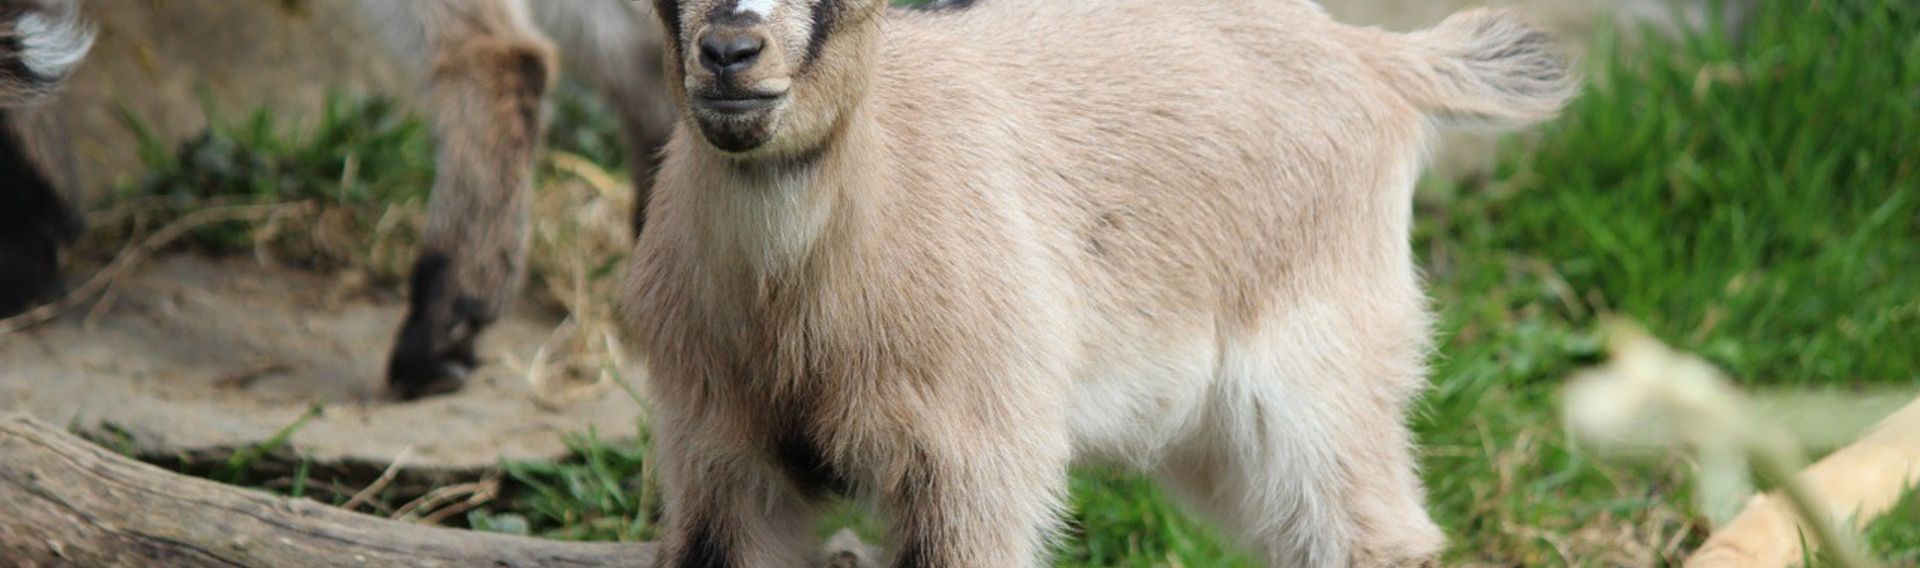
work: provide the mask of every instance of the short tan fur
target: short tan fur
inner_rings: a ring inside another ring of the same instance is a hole
[[[1307,0],[985,0],[939,12],[888,10],[882,0],[656,0],[669,45],[668,78],[683,119],[669,144],[629,276],[628,325],[651,370],[657,456],[665,486],[667,566],[791,566],[801,561],[820,499],[836,492],[872,498],[889,517],[895,566],[1039,566],[1057,532],[1070,463],[1119,462],[1150,472],[1272,566],[1400,566],[1433,563],[1443,537],[1426,514],[1405,414],[1423,384],[1431,318],[1410,251],[1411,194],[1437,124],[1458,119],[1516,124],[1550,117],[1572,95],[1574,82],[1544,37],[1502,11],[1467,11],[1428,31],[1404,35],[1340,25]]]

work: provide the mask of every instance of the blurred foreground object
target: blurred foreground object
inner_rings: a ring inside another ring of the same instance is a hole
[[[1797,479],[1837,518],[1850,518],[1856,527],[1862,527],[1895,506],[1908,488],[1920,483],[1920,399],[1883,421],[1867,436],[1799,473]],[[1696,568],[1791,566],[1804,558],[1794,507],[1779,495],[1755,496],[1739,516],[1724,525],[1690,558],[1686,566]]]
[[[1699,493],[1701,511],[1718,522],[1731,518],[1732,506],[1750,492],[1752,475],[1778,483],[1776,494],[1754,498],[1744,513],[1723,525],[1687,566],[1785,567],[1802,559],[1801,541],[1827,546],[1837,566],[1853,568],[1881,566],[1866,555],[1844,519],[1863,524],[1888,508],[1906,487],[1916,456],[1920,456],[1920,407],[1911,406],[1889,419],[1865,439],[1834,454],[1804,474],[1794,475],[1804,462],[1793,436],[1776,422],[1757,420],[1748,402],[1719,371],[1705,361],[1667,347],[1632,325],[1615,323],[1609,335],[1613,358],[1607,365],[1576,374],[1567,390],[1565,414],[1569,430],[1578,441],[1600,450],[1617,452],[1678,447],[1695,453],[1699,459]],[[1792,521],[1793,516],[1802,519],[1804,531]]]

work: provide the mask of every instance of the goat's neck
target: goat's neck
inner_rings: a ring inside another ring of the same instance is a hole
[[[711,243],[720,248],[711,252],[741,257],[744,268],[764,277],[787,273],[832,247],[851,248],[867,229],[878,200],[884,200],[892,185],[887,182],[893,172],[890,155],[878,128],[867,113],[855,109],[818,152],[806,158],[769,164],[727,163],[721,167],[723,183],[711,195],[720,202],[708,210]]]

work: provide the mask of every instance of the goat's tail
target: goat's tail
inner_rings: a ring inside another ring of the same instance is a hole
[[[95,30],[81,19],[77,4],[72,0],[0,0],[0,107],[29,102],[56,91],[70,72],[83,60],[93,43]]]
[[[1579,84],[1549,35],[1526,24],[1520,17],[1508,10],[1478,9],[1455,14],[1434,28],[1402,36],[1405,48],[1387,63],[1387,71],[1404,95],[1424,110],[1442,119],[1475,121],[1514,125],[1542,120],[1556,115],[1574,95]]]

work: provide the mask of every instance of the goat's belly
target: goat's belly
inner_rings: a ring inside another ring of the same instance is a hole
[[[1082,461],[1117,462],[1144,465],[1157,460],[1164,449],[1177,442],[1194,428],[1216,374],[1217,346],[1211,337],[1197,337],[1180,345],[1156,346],[1154,352],[1123,352],[1119,347],[1092,356],[1075,381],[1069,414],[1077,459]]]

